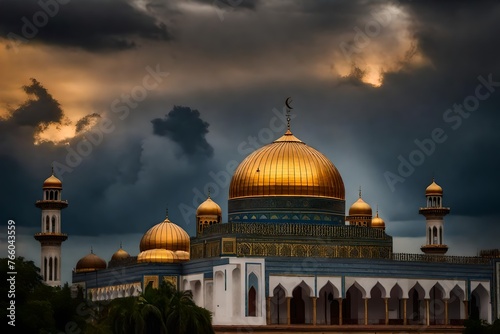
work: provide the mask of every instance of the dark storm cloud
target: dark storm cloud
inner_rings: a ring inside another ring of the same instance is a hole
[[[11,41],[10,46],[33,41],[34,42],[63,46],[78,47],[93,52],[130,49],[137,46],[136,37],[153,40],[170,40],[171,36],[165,24],[156,20],[144,12],[132,6],[131,2],[124,0],[101,1],[97,0],[74,0],[64,4],[59,4],[56,0],[50,1],[26,0],[27,1],[5,0],[0,2],[0,37]],[[42,7],[39,3],[46,4]]]
[[[92,113],[92,114],[87,115],[82,118],[76,122],[75,126],[76,130],[75,128],[76,133],[78,133],[85,129],[93,123],[93,122],[102,117],[100,115],[96,113]]]
[[[250,9],[255,10],[259,4],[260,1],[256,0],[195,0],[195,2],[214,6],[217,9],[221,9],[232,10],[240,8],[245,9]]]
[[[31,78],[31,84],[23,86],[23,90],[30,96],[34,96],[36,99],[29,99],[16,109],[11,111],[12,117],[6,122],[12,122],[19,126],[28,126],[33,127],[44,124],[47,125],[50,123],[60,123],[63,117],[63,112],[61,109],[59,104],[36,79]]]
[[[152,120],[154,134],[160,136],[164,136],[176,142],[183,150],[186,155],[191,156],[200,155],[208,157],[213,157],[213,147],[207,141],[205,136],[208,132],[209,124],[200,118],[200,114],[198,110],[193,110],[189,107],[175,106],[164,119],[157,118]]]

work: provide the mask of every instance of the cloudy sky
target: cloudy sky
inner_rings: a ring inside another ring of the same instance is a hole
[[[93,247],[96,254],[108,260],[121,243],[127,251],[136,256],[142,233],[163,219],[167,206],[170,219],[194,235],[196,208],[209,187],[226,216],[230,165],[241,161],[248,153],[280,136],[284,132],[283,105],[286,96],[293,96],[292,132],[301,140],[323,152],[340,170],[346,187],[347,207],[356,200],[359,186],[363,187],[363,198],[375,209],[377,204],[398,252],[419,252],[425,236],[425,219],[418,215],[418,208],[425,205],[424,190],[434,176],[445,192],[444,204],[452,209],[446,220],[445,242],[450,246],[450,255],[475,255],[479,249],[500,247],[499,162],[500,50],[500,6],[497,2],[373,1],[205,1],[47,0],[43,6],[34,0],[1,0],[0,5],[0,97],[1,247],[6,250],[6,220],[16,220],[18,254],[39,262],[39,244],[31,236],[39,230],[40,211],[32,204],[42,196],[41,186],[54,164],[56,175],[63,180],[63,198],[70,202],[63,214],[63,230],[70,237],[63,245],[63,281],[71,281],[71,267]]]

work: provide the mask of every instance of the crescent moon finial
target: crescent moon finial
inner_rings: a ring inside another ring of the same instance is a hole
[[[292,101],[291,97],[288,97],[285,101],[285,105],[287,109],[286,111],[287,115],[287,127],[289,131],[290,129],[290,122],[291,118],[290,117],[290,113],[293,108],[290,105],[290,104]]]

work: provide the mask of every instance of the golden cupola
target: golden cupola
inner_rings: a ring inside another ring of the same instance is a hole
[[[54,175],[52,171],[52,175],[45,180],[43,184],[43,188],[46,189],[46,188],[55,189],[62,189],[62,181],[55,176]]]
[[[295,136],[288,128],[284,135],[273,142],[253,152],[242,161],[235,171],[230,184],[228,207],[228,218],[229,222],[296,222],[323,224],[344,224],[345,206],[345,190],[342,178],[336,167],[327,157],[317,150],[307,145]]]
[[[183,229],[169,220],[167,215],[164,221],[163,221],[149,229],[143,236],[140,242],[140,252],[137,258],[137,262],[141,263],[146,262],[174,263],[188,261],[190,257],[189,253],[190,249],[190,237]]]
[[[209,194],[207,199],[202,203],[198,207],[196,212],[197,228],[197,234],[201,233],[205,227],[221,223],[222,219],[222,211],[220,206],[215,202],[211,198]]]
[[[372,210],[371,206],[362,199],[361,192],[361,187],[359,190],[359,197],[357,201],[353,203],[349,209],[349,214],[346,218],[347,221],[349,221],[350,225],[363,226],[371,226],[372,218]]]
[[[376,216],[372,219],[371,223],[371,227],[381,229],[385,231],[385,223],[383,219],[379,217],[378,208],[377,208],[376,212]]]
[[[443,191],[442,187],[435,183],[434,178],[432,182],[428,187],[427,187],[425,192],[426,196],[434,195],[441,196],[443,195]]]
[[[129,253],[125,251],[122,247],[122,245],[120,245],[120,247],[112,256],[111,260],[114,261],[119,261],[124,260],[130,258],[130,257]]]
[[[93,253],[93,252],[92,248],[90,253],[79,260],[76,265],[75,272],[78,273],[89,272],[99,270],[106,269],[106,262],[101,258]]]

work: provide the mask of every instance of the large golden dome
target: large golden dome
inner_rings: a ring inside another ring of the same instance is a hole
[[[78,273],[94,271],[104,269],[106,269],[106,263],[103,259],[96,255],[91,251],[91,253],[85,256],[78,261],[76,265],[75,272]]]
[[[177,262],[189,260],[190,242],[190,237],[182,228],[170,221],[167,216],[165,220],[149,229],[143,236],[140,242],[140,253],[137,259],[138,262]]]
[[[307,145],[296,137],[288,130],[282,137],[252,153],[238,166],[231,181],[229,193],[229,199],[249,197],[274,196],[292,196],[325,197],[341,199],[345,199],[345,191],[343,181],[339,172],[330,160],[317,150]]]

